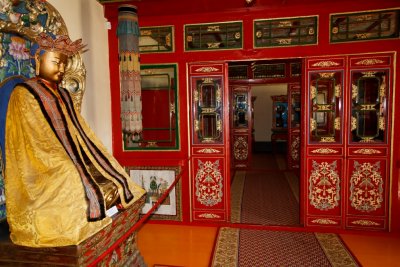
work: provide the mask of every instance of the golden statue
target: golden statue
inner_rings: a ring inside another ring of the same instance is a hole
[[[10,238],[15,244],[33,247],[46,247],[76,245],[108,225],[112,219],[106,215],[106,210],[115,205],[120,209],[125,209],[142,197],[145,191],[133,182],[123,168],[101,143],[75,107],[69,92],[59,86],[67,66],[69,57],[81,51],[83,47],[81,40],[73,42],[66,35],[52,36],[42,33],[37,38],[38,49],[35,55],[36,77],[17,85],[11,94],[7,111],[5,141],[5,186],[7,217],[10,228]]]

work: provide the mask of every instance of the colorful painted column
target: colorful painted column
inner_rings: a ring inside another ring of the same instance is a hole
[[[140,34],[136,6],[130,5],[121,5],[118,9],[118,24],[117,33],[119,44],[119,57],[120,79],[121,101],[121,113],[122,129],[124,136],[124,141],[134,140],[136,141],[141,139],[142,127],[142,113],[141,90],[140,64],[139,47],[139,36]]]

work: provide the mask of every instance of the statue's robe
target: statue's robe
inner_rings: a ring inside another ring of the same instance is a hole
[[[7,218],[10,228],[10,237],[15,244],[33,247],[44,247],[74,245],[78,244],[103,228],[111,222],[111,218],[106,216],[103,190],[95,176],[111,181],[117,186],[121,204],[125,209],[144,195],[145,191],[133,182],[123,168],[106,149],[101,143],[78,112],[74,109],[72,100],[67,90],[60,88],[52,88],[39,79],[32,79],[25,83],[17,85],[11,94],[8,104],[5,133],[5,186]]]

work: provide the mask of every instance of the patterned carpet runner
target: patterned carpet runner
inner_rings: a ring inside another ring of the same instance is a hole
[[[232,216],[231,218],[233,223],[240,223],[266,225],[286,225],[295,226],[299,225],[299,204],[286,178],[284,171],[259,172],[257,171],[238,171],[235,175],[233,183],[231,187],[232,211]]]
[[[223,227],[219,231],[212,262],[212,267],[228,267],[281,266],[339,266],[343,267],[350,266],[359,266],[351,254],[345,247],[339,237],[335,234],[322,234],[303,232],[293,232],[273,231],[246,229],[231,228]]]

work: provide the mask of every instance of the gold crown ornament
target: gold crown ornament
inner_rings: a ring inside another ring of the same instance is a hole
[[[81,51],[86,45],[82,43],[82,39],[79,39],[73,42],[71,40],[67,35],[58,35],[53,38],[52,36],[42,32],[36,37],[36,41],[39,47],[39,50],[51,51],[55,51],[60,52],[68,56],[72,56],[77,53]]]

